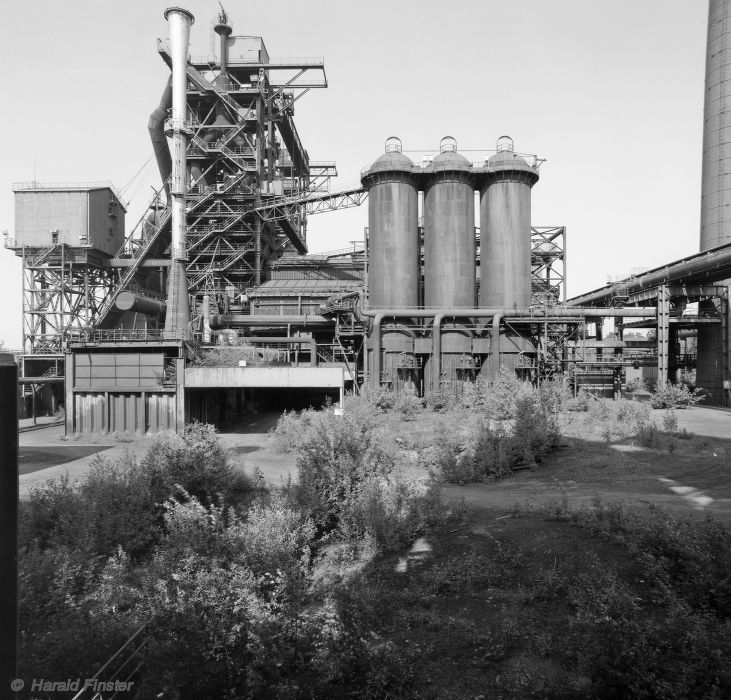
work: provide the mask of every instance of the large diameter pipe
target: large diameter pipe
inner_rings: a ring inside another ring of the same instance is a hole
[[[659,286],[701,277],[709,284],[731,276],[731,244],[727,244],[646,272],[638,276],[622,282],[622,287],[630,293]],[[566,302],[568,306],[593,304],[603,301],[611,297],[614,293],[613,286],[609,286],[574,297]]]
[[[173,146],[171,193],[171,262],[168,279],[168,307],[165,324],[165,332],[178,335],[187,332],[190,319],[187,282],[185,266],[186,256],[185,242],[187,227],[185,204],[187,177],[186,157],[188,128],[186,123],[187,109],[187,60],[191,26],[194,21],[193,15],[185,9],[174,7],[167,9],[164,14],[169,26],[170,48],[172,63],[172,116],[167,131],[172,134]]]
[[[170,200],[170,189],[168,181],[172,171],[172,161],[164,127],[168,111],[172,105],[172,80],[169,78],[164,89],[159,105],[150,115],[148,123],[148,130],[161,179],[165,189],[166,197]]]
[[[165,315],[166,311],[166,305],[164,301],[150,297],[141,296],[128,291],[124,291],[118,295],[115,304],[117,309],[124,312],[131,311],[157,317],[161,317]]]
[[[427,309],[364,309],[360,312],[365,316],[373,317],[373,332],[375,343],[373,355],[373,381],[376,388],[380,386],[381,366],[381,327],[385,318],[434,318],[432,345],[433,378],[437,381],[441,373],[441,324],[444,318],[493,318],[493,343],[496,328],[499,334],[500,319],[507,317],[513,319],[540,323],[546,320],[545,314],[542,316],[532,309],[472,308],[454,308],[446,309],[435,308]],[[601,309],[565,307],[551,307],[551,322],[558,322],[563,318],[563,322],[580,322],[585,318],[614,317],[650,317],[656,315],[656,307],[638,307],[622,309]],[[499,367],[499,361],[493,357],[494,366]],[[497,329],[494,323],[497,315]],[[499,346],[495,350],[499,355]]]
[[[209,322],[211,329],[217,330],[227,328],[260,326],[265,327],[274,327],[299,326],[303,327],[322,326],[334,326],[334,320],[318,315],[263,315],[229,314],[227,315],[215,315],[211,317]]]

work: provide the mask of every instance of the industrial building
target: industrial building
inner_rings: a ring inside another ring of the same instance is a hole
[[[566,227],[536,225],[531,218],[531,188],[540,186],[540,157],[518,152],[511,137],[499,135],[477,162],[460,153],[456,139],[446,135],[430,155],[412,160],[400,139],[392,136],[361,174],[361,186],[333,191],[328,183],[337,173],[335,162],[311,160],[294,123],[295,103],[313,89],[328,87],[323,59],[272,59],[261,37],[236,35],[224,10],[213,25],[218,51],[202,57],[188,56],[194,17],[181,7],[166,11],[170,39],[158,42],[158,52],[172,72],[147,124],[161,184],[139,221],[125,234],[125,209],[112,184],[65,185],[17,184],[15,234],[4,243],[24,260],[22,392],[37,407],[65,407],[67,432],[179,430],[195,418],[220,424],[269,396],[283,404],[300,391],[341,399],[344,392],[387,388],[427,397],[436,393],[460,394],[469,383],[506,369],[537,383],[565,374],[577,390],[582,386],[603,396],[619,396],[632,372],[651,376],[660,384],[676,382],[694,370],[712,405],[729,405],[729,281],[731,274],[730,156],[726,154],[726,69],[731,63],[725,40],[731,21],[731,2],[711,0],[707,65],[700,253],[566,300]],[[367,202],[368,218],[364,242],[328,253],[307,254],[307,217]],[[231,367],[203,361],[213,349],[242,343],[276,353]],[[652,341],[624,340],[625,330],[653,329]],[[611,318],[611,337],[602,331]]]

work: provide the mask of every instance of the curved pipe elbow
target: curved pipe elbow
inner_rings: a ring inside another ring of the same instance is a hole
[[[172,105],[172,78],[169,78],[164,89],[159,105],[150,115],[148,123],[148,130],[161,179],[167,196],[169,197],[169,185],[166,184],[172,172],[172,160],[164,130],[164,126],[168,111]]]

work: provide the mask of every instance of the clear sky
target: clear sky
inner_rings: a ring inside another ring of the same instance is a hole
[[[436,150],[442,135],[454,135],[460,149],[492,149],[501,133],[513,136],[517,150],[547,158],[533,192],[533,224],[568,226],[568,289],[570,296],[604,284],[607,276],[663,263],[698,251],[699,241],[703,90],[707,9],[706,0],[451,0],[370,0],[366,2],[339,0],[224,0],[235,34],[262,35],[271,57],[324,56],[329,89],[312,91],[297,103],[295,120],[312,160],[337,160],[342,183],[357,181],[360,170],[382,153],[386,137],[397,134],[407,150]],[[0,120],[4,139],[0,161],[0,229],[14,230],[12,183],[34,178],[41,182],[83,182],[109,179],[122,189],[151,155],[146,120],[158,101],[169,70],[157,54],[155,38],[168,35],[163,13],[169,3],[158,0],[68,0],[28,0],[5,4],[0,29],[0,65],[4,65],[4,97]],[[308,237],[312,251],[342,248],[362,236],[368,207],[311,216]],[[0,337],[10,347],[21,347],[21,285],[19,260],[0,248],[0,291],[3,301]],[[217,3],[200,0],[180,2],[196,16],[191,38],[191,54],[208,53]],[[124,195],[131,200],[127,224],[133,224],[158,177],[152,162]]]

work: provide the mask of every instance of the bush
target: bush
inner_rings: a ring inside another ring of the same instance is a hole
[[[227,496],[241,483],[241,479],[228,459],[225,451],[218,441],[215,426],[195,422],[186,426],[182,436],[164,436],[156,438],[148,452],[141,462],[141,467],[151,475],[154,490],[164,498],[171,494],[174,486],[178,484],[191,494],[204,501],[212,499],[217,493]]]
[[[682,408],[696,405],[706,399],[705,392],[701,389],[696,389],[692,392],[684,385],[679,386],[668,383],[663,387],[659,387],[650,395],[650,403],[653,408],[663,408],[667,409]]]
[[[247,343],[245,338],[239,338],[235,344],[218,346],[206,348],[194,361],[195,366],[210,367],[238,367],[241,361],[251,361],[264,362],[270,364],[280,364],[289,362],[289,354],[287,350],[279,350],[262,347],[256,347]]]
[[[509,419],[515,417],[519,399],[534,396],[534,389],[529,382],[520,380],[514,372],[503,368],[495,377],[487,381],[484,402],[484,411],[491,417],[497,419]]]
[[[538,391],[530,395],[519,396],[515,403],[515,418],[509,428],[503,422],[494,428],[489,420],[481,420],[472,432],[465,447],[454,441],[446,440],[438,445],[435,460],[445,481],[459,483],[490,480],[507,477],[520,464],[533,465],[555,446],[559,435],[557,419],[542,402]],[[549,396],[548,405],[556,409],[557,403]]]
[[[342,416],[335,416],[331,411],[318,413],[314,418],[311,430],[306,433],[299,447],[297,466],[299,477],[299,488],[305,504],[311,511],[314,522],[321,533],[330,533],[345,524],[341,517],[369,480],[387,476],[393,465],[393,459],[386,451],[379,436],[370,425],[347,413]]]
[[[626,384],[626,391],[631,393],[640,392],[644,392],[648,391],[648,387],[645,378],[641,377],[636,377]]]
[[[316,412],[310,409],[306,409],[299,413],[296,411],[284,411],[278,420],[277,424],[270,432],[274,440],[277,450],[282,453],[288,453],[296,451],[306,432],[312,424],[312,419]]]
[[[412,421],[416,419],[419,414],[423,411],[424,406],[422,399],[408,392],[399,392],[393,407],[396,412],[404,421]]]
[[[438,390],[430,393],[427,397],[426,404],[429,409],[434,412],[441,412],[449,410],[455,407],[456,403],[454,395],[444,390]]]
[[[588,412],[590,409],[597,400],[592,394],[582,387],[579,390],[576,396],[568,399],[565,405],[567,411],[580,412]]]

